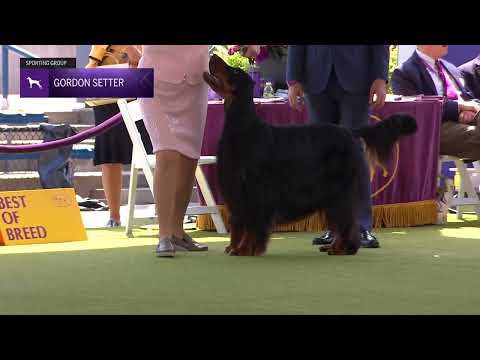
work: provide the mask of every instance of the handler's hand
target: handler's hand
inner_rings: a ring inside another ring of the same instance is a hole
[[[476,113],[480,111],[480,104],[476,103],[478,102],[470,101],[463,101],[459,100],[458,103],[459,114],[466,111],[471,111]]]
[[[139,49],[135,46],[130,46],[126,48],[125,52],[127,53],[129,61],[130,67],[137,67],[140,59],[142,56],[142,54]]]
[[[300,83],[296,83],[293,85],[289,86],[288,92],[289,102],[291,107],[300,112],[303,110],[304,100],[304,94],[302,85]]]
[[[469,124],[474,120],[476,113],[475,111],[462,111],[459,115],[459,122],[463,124]]]
[[[381,79],[378,79],[373,82],[370,90],[369,99],[369,104],[372,105],[373,110],[377,110],[383,107],[384,103],[385,103],[386,93],[386,84],[385,80]],[[376,94],[376,98],[374,102],[374,97]]]

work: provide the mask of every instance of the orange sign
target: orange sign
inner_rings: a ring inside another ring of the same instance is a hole
[[[0,192],[0,245],[38,244],[43,243],[78,241],[88,240],[76,200],[74,190],[70,188],[61,189],[50,189],[15,191]]]

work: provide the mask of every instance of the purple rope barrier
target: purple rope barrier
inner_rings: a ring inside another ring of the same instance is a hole
[[[88,138],[96,136],[100,134],[123,121],[121,114],[120,112],[95,127],[88,129],[77,134],[66,138],[39,144],[21,145],[0,145],[0,153],[24,153],[44,151],[60,147],[73,145],[82,141]]]

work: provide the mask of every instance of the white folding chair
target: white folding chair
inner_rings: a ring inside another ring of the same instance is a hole
[[[137,184],[137,180],[140,170],[142,170],[146,178],[150,190],[153,195],[153,182],[155,163],[155,155],[148,155],[143,144],[141,137],[135,123],[143,118],[137,100],[128,102],[124,99],[119,99],[118,103],[122,116],[133,145],[128,202],[128,216],[126,224],[126,235],[132,237],[132,229],[135,225],[140,226],[152,224],[156,224],[158,220],[154,216],[146,218],[134,218]],[[201,156],[198,161],[198,165],[195,172],[196,179],[201,192],[206,202],[206,206],[189,206],[186,212],[186,215],[210,214],[215,225],[217,232],[223,234],[227,233],[222,217],[213,197],[212,193],[201,167],[203,165],[216,163],[216,156]]]
[[[442,163],[448,161],[452,161],[455,163],[456,169],[459,175],[460,181],[457,198],[452,198],[451,203],[446,205],[450,206],[457,206],[457,218],[462,220],[465,207],[473,207],[478,219],[480,219],[480,200],[471,181],[470,173],[462,159],[454,156],[440,156],[440,162],[439,171],[441,171]],[[474,171],[479,171],[478,163],[473,165],[475,165]]]

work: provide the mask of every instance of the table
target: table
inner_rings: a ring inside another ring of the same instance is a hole
[[[378,121],[394,113],[407,113],[417,118],[418,130],[416,134],[402,139],[396,147],[386,173],[378,168],[372,181],[373,227],[404,227],[437,223],[436,191],[439,150],[439,139],[442,109],[442,101],[436,97],[420,97],[416,99],[401,99],[397,101],[387,101],[384,107],[378,112],[371,114],[371,123]],[[257,114],[265,121],[276,126],[308,124],[308,118],[306,111],[299,113],[294,110],[286,103],[262,103],[256,105]],[[223,127],[224,121],[223,103],[211,102],[208,108],[202,155],[215,155]],[[320,231],[325,227],[321,214],[315,214],[294,223],[274,226],[274,231]],[[224,206],[217,179],[215,165],[207,165],[204,169],[206,177],[210,185],[215,199],[218,204],[227,227],[228,227],[228,211]],[[215,230],[209,215],[200,215],[197,220],[197,227],[201,230]],[[199,193],[201,202],[204,203],[203,198]]]

